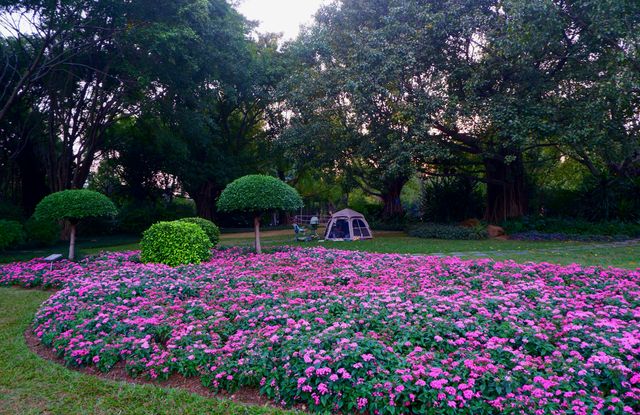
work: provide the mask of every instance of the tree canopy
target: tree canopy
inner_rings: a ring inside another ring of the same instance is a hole
[[[637,67],[638,39],[634,33],[640,24],[637,2],[606,2],[610,7],[595,7],[590,1],[496,1],[450,0],[376,1],[344,0],[325,7],[317,16],[317,22],[287,49],[300,68],[284,84],[283,96],[294,116],[285,135],[296,158],[323,167],[342,169],[366,191],[384,199],[387,213],[398,213],[398,190],[415,171],[430,175],[470,175],[487,186],[487,219],[495,221],[527,212],[526,163],[544,147],[553,147],[584,164],[596,175],[599,165],[615,174],[627,174],[638,167],[638,88]],[[611,27],[605,34],[597,21],[607,22]],[[312,137],[322,137],[311,146]]]
[[[90,217],[115,215],[117,211],[114,204],[104,194],[89,190],[84,189],[80,190],[67,190],[54,193],[47,196],[36,206],[35,216],[40,219],[57,220],[67,220],[74,222]]]
[[[217,202],[218,209],[224,212],[238,211],[252,213],[258,213],[270,210],[279,210],[292,211],[303,207],[303,202],[297,191],[293,188],[275,177],[263,175],[248,175],[235,180],[228,185],[222,193]]]
[[[284,42],[275,34],[256,34],[255,27],[228,0],[52,1],[0,1],[0,198],[19,205],[27,218],[42,198],[53,192],[90,186],[105,192],[119,205],[165,204],[179,195],[194,200],[198,216],[221,223],[233,216],[215,207],[226,186],[241,176],[257,173],[277,177],[296,187],[317,205],[349,204],[349,193],[363,192],[367,200],[380,201],[380,220],[402,221],[406,213],[401,192],[416,178],[428,183],[451,184],[441,195],[471,188],[479,206],[463,211],[482,212],[489,223],[542,212],[585,216],[590,219],[637,219],[640,215],[640,14],[640,3],[634,0],[479,0],[338,0],[320,8],[315,19],[294,41]],[[562,200],[562,192],[576,209],[545,209],[551,199]]]

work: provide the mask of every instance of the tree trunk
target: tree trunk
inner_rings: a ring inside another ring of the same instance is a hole
[[[260,217],[261,216],[258,215],[254,216],[254,222],[255,242],[255,249],[257,254],[261,254],[262,253],[260,240]]]
[[[75,253],[76,233],[76,225],[75,223],[71,223],[70,230],[70,235],[69,256],[69,260],[73,261],[75,258]]]
[[[206,182],[200,186],[197,191],[190,195],[193,199],[196,205],[197,216],[210,220],[214,220],[215,204],[215,199],[218,192],[217,192],[213,183],[209,182]]]
[[[487,206],[485,214],[485,219],[490,223],[499,223],[509,218],[514,218],[523,216],[527,210],[527,198],[524,166],[521,154],[517,154],[514,161],[507,163],[504,158],[496,159],[498,158],[484,159],[487,187]]]
[[[34,212],[36,206],[49,192],[47,185],[46,171],[43,168],[42,164],[35,154],[31,143],[30,142],[21,153],[17,160],[20,172],[21,184],[21,204],[25,213],[29,216]]]
[[[404,210],[400,198],[402,190],[407,181],[404,179],[399,179],[387,185],[382,196],[383,204],[383,218],[385,219],[402,218],[404,214]]]

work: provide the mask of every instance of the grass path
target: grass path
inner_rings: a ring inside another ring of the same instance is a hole
[[[229,414],[249,415],[268,414],[294,414],[269,408],[236,404],[232,401],[207,398],[181,390],[104,380],[67,369],[60,365],[42,359],[27,348],[23,335],[40,304],[50,296],[50,292],[12,288],[0,288],[0,415],[58,414],[62,415],[83,414],[132,414],[137,415],[168,414],[210,414],[214,415]]]

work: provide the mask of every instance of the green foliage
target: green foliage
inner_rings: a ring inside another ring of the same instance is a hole
[[[467,176],[486,182],[486,214],[492,220],[524,214],[527,204],[524,160],[541,159],[540,148],[553,147],[587,167],[590,175],[638,176],[640,171],[637,115],[640,108],[637,91],[640,62],[637,57],[640,2],[627,1],[555,1],[393,0],[376,2],[350,1],[333,2],[320,12],[316,23],[286,49],[298,67],[282,86],[293,117],[283,137],[297,160],[347,172],[366,192],[380,193],[387,204],[396,180],[401,183],[414,169]],[[567,84],[575,87],[559,93]]]
[[[534,231],[544,233],[591,236],[608,236],[613,237],[617,236],[640,237],[640,222],[605,221],[601,222],[593,222],[572,218],[561,218],[533,217],[529,216],[507,221],[503,225],[507,234],[511,234]]]
[[[218,209],[223,212],[227,212],[238,211],[256,213],[278,209],[276,210],[292,211],[303,207],[303,202],[297,191],[293,188],[275,177],[263,175],[249,175],[240,178],[229,184],[222,193],[217,203]]]
[[[144,233],[140,244],[141,248],[141,259],[143,262],[162,263],[171,266],[176,266],[186,264],[197,264],[209,259],[211,255],[211,250],[213,246],[206,233],[197,224],[178,221],[171,222],[160,222],[153,225],[147,230]]]
[[[366,217],[368,221],[378,221],[382,218],[383,206],[379,199],[368,195],[358,188],[349,193],[348,207],[356,211],[361,213]]]
[[[25,237],[24,231],[22,226],[20,222],[9,220],[0,220],[0,250],[4,250],[8,248],[14,248],[23,242]]]
[[[21,221],[24,219],[24,213],[20,207],[14,204],[7,201],[0,201],[0,219],[10,220]]]
[[[32,216],[25,224],[25,229],[28,241],[30,245],[45,247],[46,246],[51,246],[59,240],[61,229],[57,221],[42,219]]]
[[[45,197],[37,206],[34,216],[39,219],[52,220],[68,220],[72,222],[76,222],[84,218],[100,216],[112,216],[117,214],[116,207],[107,197],[100,193],[94,191],[84,190],[67,190],[51,194]]]
[[[131,234],[139,234],[157,222],[166,222],[194,216],[196,212],[194,204],[190,201],[182,199],[174,199],[171,203],[157,202],[130,202],[125,204],[119,209],[117,222],[120,232]]]
[[[482,217],[484,208],[483,200],[483,196],[478,188],[472,181],[462,178],[453,177],[451,178],[431,178],[425,181],[423,185],[421,205],[421,214],[422,220],[431,222],[442,223],[460,222],[466,219]]]
[[[208,237],[214,247],[219,243],[220,239],[220,230],[218,226],[211,221],[203,218],[197,217],[191,217],[187,218],[183,218],[178,221],[183,222],[192,223],[198,225],[205,233]]]
[[[468,228],[460,226],[441,224],[425,223],[423,224],[415,225],[410,228],[407,233],[411,236],[428,239],[464,240],[480,240],[488,238],[488,233],[484,227]]]

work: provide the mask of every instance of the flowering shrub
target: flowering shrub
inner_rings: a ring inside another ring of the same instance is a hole
[[[263,394],[284,405],[306,403],[312,411],[379,414],[587,414],[640,413],[640,271],[531,264],[336,251],[321,249],[293,249],[264,255],[244,254],[237,250],[219,251],[205,264],[175,268],[136,262],[133,254],[111,254],[77,264],[62,262],[50,273],[34,261],[0,268],[0,284],[61,284],[64,288],[45,302],[35,317],[34,331],[44,344],[54,349],[70,366],[94,365],[105,372],[121,361],[132,375],[163,379],[174,373],[197,377],[212,389],[232,391],[242,386],[258,386]]]

